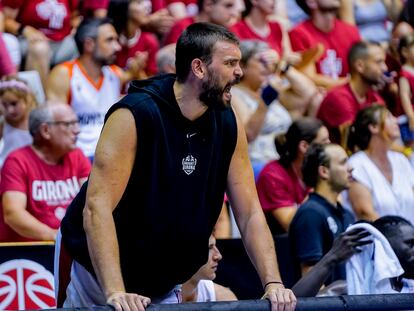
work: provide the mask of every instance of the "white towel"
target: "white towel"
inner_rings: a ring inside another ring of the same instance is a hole
[[[400,276],[404,273],[400,263],[390,244],[381,232],[371,225],[366,223],[359,223],[348,227],[347,231],[357,228],[363,228],[372,234],[366,239],[372,239],[373,243],[361,247],[361,252],[354,255],[346,262],[346,273],[349,295],[364,294],[378,294],[395,293],[390,284],[389,278]]]

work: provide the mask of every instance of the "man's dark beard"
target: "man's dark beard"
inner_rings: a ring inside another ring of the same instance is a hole
[[[224,101],[223,96],[225,90],[231,87],[231,86],[240,82],[240,78],[237,78],[230,83],[229,83],[222,89],[218,84],[217,79],[215,79],[213,74],[210,73],[207,81],[203,82],[202,87],[202,91],[199,96],[199,100],[204,103],[208,107],[217,107],[222,108],[226,107],[230,105],[230,101]]]
[[[96,63],[101,65],[102,66],[108,66],[114,64],[115,60],[115,56],[110,58],[105,58],[100,55],[99,54],[96,49],[93,54],[93,58]]]
[[[361,78],[364,82],[365,83],[371,86],[377,86],[381,85],[381,81],[378,79],[374,79],[365,74],[363,74],[362,73]]]

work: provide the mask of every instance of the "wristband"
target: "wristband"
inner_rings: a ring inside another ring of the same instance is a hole
[[[264,287],[264,291],[268,285],[273,284],[281,284],[283,287],[284,285],[282,281],[269,281],[271,282],[267,282],[264,286],[263,289]]]
[[[263,100],[267,107],[268,106],[269,106],[272,102],[278,98],[278,93],[271,85],[267,85],[267,86],[263,88],[261,95],[262,100]]]

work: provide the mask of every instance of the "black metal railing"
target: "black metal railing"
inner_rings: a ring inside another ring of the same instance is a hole
[[[328,297],[299,298],[297,304],[296,311],[339,311],[350,310],[357,311],[374,310],[378,311],[389,310],[414,310],[414,293],[412,294],[396,294],[374,295],[356,295]],[[241,301],[223,302],[195,303],[173,304],[163,304],[165,305],[156,304],[150,305],[146,311],[205,311],[209,310],[220,311],[228,311],[232,310],[243,311],[270,311],[270,303],[266,300],[239,300]],[[109,311],[114,310],[108,306],[92,308],[95,311]],[[91,308],[75,308],[76,311],[90,311]],[[68,311],[72,309],[59,309],[62,311]]]

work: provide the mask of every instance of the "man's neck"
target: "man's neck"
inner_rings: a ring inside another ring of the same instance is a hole
[[[79,61],[81,65],[88,75],[94,82],[98,82],[100,79],[102,75],[102,67],[101,65],[96,63],[90,56],[86,55],[82,55],[79,57]]]
[[[264,36],[269,35],[267,34],[271,31],[270,30],[269,24],[267,20],[267,16],[261,11],[259,9],[253,8],[251,12],[245,19],[246,23],[257,32],[261,35]],[[263,33],[263,32],[267,32],[268,33]]]
[[[323,32],[328,33],[332,31],[334,27],[336,19],[337,18],[335,13],[333,12],[324,12],[317,10],[312,13],[312,22],[314,26],[318,29]]]
[[[185,82],[186,83],[175,82],[173,87],[176,100],[183,116],[192,121],[193,121],[200,117],[207,110],[207,106],[202,103],[199,99],[199,88],[191,83]]]
[[[32,148],[33,150],[38,157],[48,164],[53,165],[55,165],[59,163],[62,159],[64,155],[56,153],[53,149],[48,146],[41,146],[34,144],[33,143]]]
[[[198,290],[197,292],[199,280],[193,277],[181,285],[183,286],[182,287],[183,301],[186,302],[196,301],[197,300]]]
[[[360,77],[361,76],[353,75],[355,76],[351,76],[350,82],[349,82],[351,90],[359,103],[361,103],[365,102],[367,93],[371,88],[369,84],[364,83]]]
[[[324,198],[335,207],[337,206],[339,193],[335,191],[333,191],[331,187],[328,183],[324,182],[322,182],[317,185],[315,189],[315,192]]]

